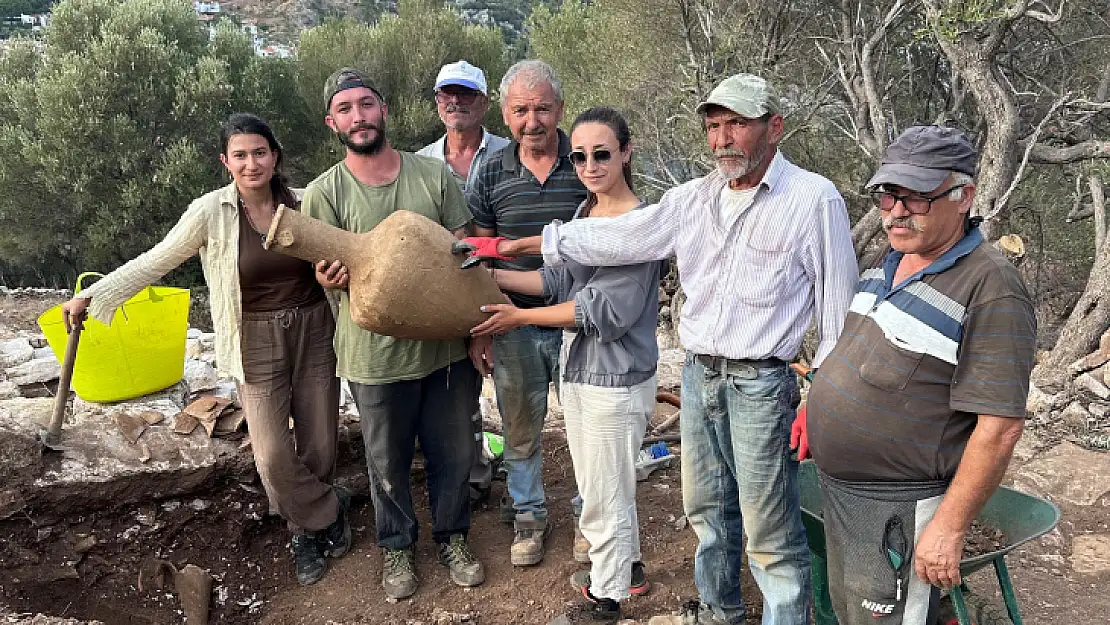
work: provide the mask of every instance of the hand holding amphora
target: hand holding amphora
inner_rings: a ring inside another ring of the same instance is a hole
[[[327,224],[282,205],[278,208],[264,242],[265,248],[313,263],[338,260],[347,267],[349,275],[348,291],[351,317],[362,328],[379,334],[406,339],[446,339],[466,337],[472,328],[486,320],[490,315],[479,311],[484,304],[508,302],[486,270],[461,270],[458,257],[450,252],[455,237],[441,225],[417,213],[401,210],[392,214],[367,233],[355,234]]]

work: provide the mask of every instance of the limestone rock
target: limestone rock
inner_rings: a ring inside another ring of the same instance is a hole
[[[12,399],[20,396],[19,386],[10,381],[4,380],[6,381],[0,381],[0,400]]]
[[[16,366],[24,363],[32,359],[34,355],[34,349],[26,339],[20,338],[0,341],[0,367],[7,368]]]
[[[1077,505],[1086,506],[1094,505],[1103,495],[1110,491],[1110,480],[1105,479],[1110,473],[1110,454],[1091,451],[1069,442],[1064,442],[1045,452],[1016,471],[1015,482],[1020,488],[1044,495],[1051,499],[1060,500]]]
[[[184,373],[184,378],[188,385],[190,392],[194,393],[200,391],[214,389],[218,387],[219,382],[217,374],[214,368],[210,365],[199,360],[189,360],[185,362]]]
[[[1073,431],[1080,432],[1086,430],[1087,421],[1090,415],[1080,402],[1076,401],[1068,405],[1061,414],[1060,418],[1067,427]]]
[[[1052,395],[1047,394],[1031,382],[1027,399],[1027,411],[1034,414],[1043,414],[1048,412],[1054,408],[1059,400],[1060,394]]]
[[[1069,365],[1068,370],[1073,375],[1092,370],[1101,366],[1110,361],[1110,353],[1097,351],[1084,357]]]
[[[186,341],[185,359],[200,359],[203,353],[203,349],[201,341],[199,339],[189,338]]]
[[[1110,534],[1090,534],[1074,536],[1072,554],[1070,559],[1073,569],[1078,573],[1091,575],[1110,572]]]
[[[1075,378],[1075,383],[1077,387],[1090,392],[1101,399],[1105,400],[1110,399],[1110,387],[1097,379],[1089,373],[1085,373]]]
[[[19,365],[7,369],[6,374],[10,382],[19,385],[24,385],[48,382],[58,378],[60,374],[60,364],[52,355],[48,358],[29,360]]]
[[[1094,417],[1100,419],[1106,416],[1109,411],[1110,413],[1110,404],[1102,402],[1091,402],[1088,407],[1088,412]]]

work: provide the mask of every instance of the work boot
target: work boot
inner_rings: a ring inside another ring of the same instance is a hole
[[[300,585],[310,585],[322,578],[327,569],[327,563],[320,543],[315,533],[293,535],[291,543],[291,549],[293,553],[296,577]]]
[[[517,514],[514,523],[515,534],[511,549],[511,563],[516,566],[529,566],[537,564],[542,561],[545,553],[545,541],[550,527],[547,519],[537,519],[534,512],[523,512]]]
[[[632,566],[631,577],[629,589],[630,594],[634,596],[641,596],[647,594],[650,589],[650,583],[646,578],[643,562],[634,562]],[[591,581],[590,571],[586,570],[582,570],[573,574],[570,579],[571,586],[588,598]]]
[[[516,519],[516,512],[514,508],[514,504],[512,498],[505,494],[501,499],[499,505],[499,518],[500,522],[508,524],[514,524]]]
[[[351,546],[351,528],[349,518],[349,512],[351,497],[347,489],[340,487],[333,487],[339,502],[337,518],[333,523],[319,533],[319,539],[324,549],[324,554],[329,557],[338,558],[346,554]]]
[[[383,548],[383,569],[382,582],[385,593],[388,597],[398,600],[407,598],[413,595],[419,586],[415,568],[415,557],[413,547],[400,549]]]
[[[439,562],[449,568],[451,581],[460,586],[467,587],[477,586],[485,580],[484,567],[472,552],[465,537],[460,534],[451,536],[449,543],[439,543],[437,547]]]
[[[578,524],[578,519],[576,516],[574,527],[573,558],[576,563],[589,564],[591,561],[589,551],[591,546],[589,542],[582,533]]]
[[[729,622],[717,616],[710,606],[695,599],[684,603],[681,613],[681,621],[682,625],[730,625]],[[743,623],[743,619],[737,622]]]
[[[550,621],[548,625],[611,624],[617,624],[621,619],[621,613],[619,603],[613,600],[604,598],[600,599],[587,595],[585,599],[571,606],[560,616]]]

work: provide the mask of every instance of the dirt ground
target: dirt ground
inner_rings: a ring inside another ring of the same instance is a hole
[[[381,557],[373,537],[373,512],[367,498],[356,499],[353,513],[354,547],[316,586],[299,587],[293,579],[287,532],[279,518],[268,514],[266,499],[257,484],[223,483],[214,490],[176,499],[56,519],[19,515],[0,522],[0,606],[14,611],[99,620],[111,625],[180,623],[184,620],[170,581],[159,590],[152,575],[139,575],[159,558],[181,567],[187,563],[206,568],[215,576],[211,622],[235,624],[405,624],[477,623],[491,625],[544,624],[576,597],[567,580],[578,567],[571,559],[573,474],[564,438],[556,431],[545,434],[545,480],[554,528],[544,563],[524,570],[509,565],[510,526],[499,524],[495,507],[484,507],[473,516],[471,543],[486,565],[487,581],[480,587],[465,590],[452,585],[434,557],[422,472],[414,472],[416,500],[423,530],[416,554],[421,588],[411,600],[387,603],[380,585]],[[1074,536],[1110,532],[1110,494],[1091,506],[1060,505],[1064,516],[1057,532],[1017,549],[1008,559],[1026,623],[1106,624],[1110,610],[1110,574],[1077,574],[1068,561]],[[639,500],[644,558],[653,589],[647,596],[628,601],[625,616],[644,624],[653,615],[670,613],[696,594],[691,578],[696,537],[684,522],[678,469],[658,471],[640,485]],[[58,296],[0,296],[0,338],[15,330],[33,331],[36,314],[62,298]],[[746,573],[743,590],[749,605],[749,624],[761,620],[758,592]],[[989,572],[979,572],[968,581],[974,590],[990,595],[998,586]],[[365,480],[364,466],[352,464],[343,470],[349,480]],[[494,482],[493,502],[503,493],[504,482]]]

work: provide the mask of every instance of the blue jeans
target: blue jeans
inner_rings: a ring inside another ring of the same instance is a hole
[[[800,397],[795,377],[785,364],[757,367],[745,365],[725,373],[708,368],[689,355],[683,373],[681,418],[683,499],[686,514],[699,540],[694,577],[702,602],[712,607],[717,616],[731,623],[743,623],[745,610],[741,595],[741,565],[743,536],[746,531],[750,571],[763,594],[763,625],[803,625],[809,622],[811,592],[809,551],[801,516],[797,476],[798,462],[790,458],[790,429]]]
[[[547,518],[542,480],[541,433],[548,406],[549,384],[559,382],[559,360],[562,330],[525,326],[517,330],[495,337],[493,378],[505,438],[504,459],[508,475],[507,488],[516,512],[533,512],[538,519]]]

